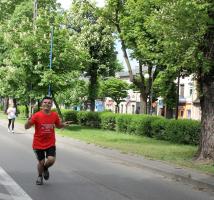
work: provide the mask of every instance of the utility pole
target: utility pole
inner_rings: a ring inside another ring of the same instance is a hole
[[[34,0],[33,11],[33,29],[35,32],[36,24],[36,20],[38,13],[38,0]],[[30,93],[29,99],[29,112],[28,116],[30,117],[31,116],[33,111],[32,108],[32,102],[31,95]],[[30,83],[30,91],[31,93],[32,87],[32,83]]]
[[[52,62],[53,48],[53,37],[54,29],[52,24],[51,27],[51,32],[50,47],[50,57],[49,55],[50,59],[49,68],[52,69]],[[49,84],[48,92],[48,96],[51,96],[51,85]]]
[[[50,71],[52,68],[52,64],[53,50],[53,42],[54,28],[54,19],[52,15],[51,19],[51,23],[50,21],[51,25],[51,29],[50,40],[50,53],[49,58],[50,60],[49,65]],[[51,89],[51,85],[49,82],[48,95],[49,96],[51,96],[51,92],[52,94]]]
[[[35,26],[35,21],[37,17],[38,11],[38,0],[34,0],[34,12],[33,16],[34,28]]]

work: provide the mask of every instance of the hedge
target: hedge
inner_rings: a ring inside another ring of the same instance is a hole
[[[85,111],[81,111],[77,113],[77,119],[79,124],[81,125],[93,127],[98,128],[100,127],[101,120],[100,119],[100,113],[96,112],[89,112]]]
[[[64,110],[62,111],[65,121],[73,121],[81,125],[110,130],[131,134],[140,135],[168,141],[175,143],[187,144],[196,145],[199,143],[199,138],[201,126],[199,121],[193,120],[184,119],[182,120],[166,119],[162,117],[157,116],[133,114],[134,115],[126,114],[117,114],[109,112],[105,112],[101,113],[99,112],[95,112],[79,111],[81,112]]]
[[[100,114],[101,122],[101,128],[104,129],[111,130],[115,130],[116,128],[116,120],[117,114],[116,114],[109,112],[104,112]]]

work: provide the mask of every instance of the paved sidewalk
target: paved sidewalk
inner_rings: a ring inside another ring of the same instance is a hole
[[[105,156],[109,158],[114,161],[120,162],[122,164],[146,169],[155,172],[153,173],[158,173],[170,178],[177,180],[175,181],[180,181],[191,184],[195,187],[200,190],[206,190],[214,192],[214,175],[198,172],[188,168],[179,167],[165,162],[154,160],[148,160],[141,156],[134,155],[128,154],[123,154],[117,150],[105,148],[100,147],[93,144],[88,144],[88,143],[65,137],[57,135],[57,145],[63,145],[67,144],[81,149],[85,151],[89,151],[93,153],[93,154],[97,154]],[[33,128],[26,131],[23,125],[19,124],[16,121],[15,128],[15,132],[24,132],[32,134],[34,130]],[[1,118],[0,122],[0,126],[7,127],[7,120],[2,120]]]

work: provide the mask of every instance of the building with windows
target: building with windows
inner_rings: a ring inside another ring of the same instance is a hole
[[[200,102],[198,96],[196,88],[196,81],[193,80],[193,76],[188,76],[190,77],[180,77],[179,94],[179,95],[178,118],[183,119],[189,119],[200,120],[201,118]],[[138,114],[140,109],[141,102],[140,101],[140,94],[138,91],[128,90],[128,95],[124,100],[124,101],[120,103],[119,108],[119,113],[136,114]],[[158,97],[157,101],[153,103],[153,109],[154,113],[160,116],[164,116],[165,110],[164,102],[163,98],[159,97]],[[110,110],[114,112],[116,108],[115,103],[111,98],[107,97],[104,103],[104,106],[106,110]],[[131,83],[129,79],[129,73],[127,72],[121,72],[117,74],[117,77],[128,82],[129,83]],[[134,76],[136,73],[136,71],[134,71]],[[175,115],[175,110],[174,113]]]
[[[187,77],[181,78],[180,77],[179,96],[179,105],[178,109],[179,111],[178,116],[179,118],[183,118],[199,120],[201,119],[201,114],[200,103],[197,92],[196,85],[196,81],[194,81],[192,76]]]
[[[140,93],[136,91],[130,90],[128,90],[128,96],[120,103],[119,108],[119,113],[130,114],[132,114],[139,113],[140,109]],[[115,112],[116,106],[116,104],[111,98],[107,97],[104,103],[105,107],[106,110],[110,110],[114,112]],[[119,72],[117,75],[118,78],[125,81],[130,84],[131,84],[128,72]],[[136,71],[137,70],[133,71],[133,75],[136,75]]]

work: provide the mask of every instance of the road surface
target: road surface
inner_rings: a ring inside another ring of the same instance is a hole
[[[98,153],[89,151],[76,145],[72,145],[72,140],[65,138],[57,142],[57,159],[56,163],[50,170],[50,179],[41,186],[34,185],[37,177],[36,164],[36,158],[31,148],[32,138],[32,133],[33,129],[26,131],[20,128],[16,130],[15,134],[8,133],[5,122],[0,122],[0,200],[45,200],[49,199],[56,200],[141,200],[214,200],[214,194],[211,192],[198,190],[191,185],[175,181],[137,166],[129,165],[111,157],[107,157]]]

